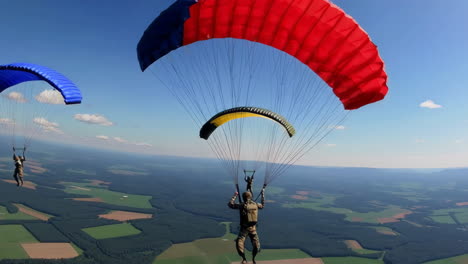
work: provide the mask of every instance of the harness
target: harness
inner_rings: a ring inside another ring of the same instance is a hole
[[[241,212],[241,219],[243,224],[247,224],[248,226],[252,226],[256,224],[258,220],[258,208],[257,204],[253,201],[251,200],[247,200],[249,201],[244,202]]]

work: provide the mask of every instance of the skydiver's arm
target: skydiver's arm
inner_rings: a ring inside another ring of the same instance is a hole
[[[238,193],[236,192],[229,202],[228,205],[229,208],[234,209],[239,209],[239,207],[240,205],[236,203],[235,202],[236,198],[237,200]]]
[[[263,209],[265,204],[265,201],[264,188],[261,193],[261,203],[257,203],[257,205],[259,209]]]
[[[26,148],[23,149],[22,161],[26,161],[25,154]]]
[[[15,152],[13,155],[13,160],[17,161],[16,160],[16,157],[17,159]]]

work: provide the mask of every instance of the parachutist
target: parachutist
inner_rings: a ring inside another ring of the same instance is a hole
[[[244,180],[245,181],[247,185],[246,190],[247,191],[251,193],[253,195],[252,187],[254,179],[255,171],[248,171],[244,170],[244,175],[245,173]],[[252,174],[251,176],[247,176],[247,172],[253,173]]]
[[[258,235],[256,231],[256,226],[258,219],[258,210],[264,208],[264,203],[265,199],[264,195],[264,191],[262,191],[262,198],[261,203],[257,203],[252,200],[252,192],[244,192],[242,195],[244,202],[239,204],[235,203],[239,192],[236,192],[227,205],[232,209],[238,209],[240,213],[240,230],[238,236],[236,240],[236,248],[238,253],[242,258],[242,263],[247,263],[244,251],[245,249],[245,240],[248,235],[253,246],[252,254],[253,256],[253,263],[256,263],[255,258],[257,254],[260,250],[260,243]]]
[[[13,159],[15,162],[15,170],[13,176],[17,183],[17,186],[23,186],[24,180],[23,182],[24,173],[23,169],[24,163],[25,160],[26,162],[25,154],[26,148],[27,147],[23,148],[23,151],[22,156],[17,156],[15,152],[17,150],[13,147],[14,154],[13,155]]]

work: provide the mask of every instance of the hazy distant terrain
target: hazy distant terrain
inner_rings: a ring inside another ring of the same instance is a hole
[[[59,260],[47,260],[47,263],[227,263],[238,260],[233,245],[238,226],[238,214],[225,206],[234,191],[229,178],[214,160],[133,155],[55,145],[38,144],[28,152],[25,172],[29,188],[19,188],[7,180],[12,180],[13,165],[10,152],[1,149],[0,170],[0,263],[45,263],[35,259],[28,259],[33,255],[24,244],[28,243],[34,246],[64,246],[74,258]],[[468,169],[459,169],[432,171],[394,170],[358,168],[319,168],[295,166],[267,189],[267,206],[260,214],[259,233],[264,250],[260,255],[264,260],[315,257],[326,263],[422,263],[435,260],[440,264],[467,258],[468,249]],[[262,183],[261,174],[256,183],[258,190]],[[455,256],[455,260],[438,260]]]

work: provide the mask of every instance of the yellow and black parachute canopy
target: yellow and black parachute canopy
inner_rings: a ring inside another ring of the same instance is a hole
[[[200,131],[200,138],[207,140],[210,136],[217,128],[230,121],[236,119],[250,117],[260,117],[269,119],[274,121],[283,126],[290,137],[291,137],[295,134],[295,130],[293,126],[282,116],[269,110],[261,108],[255,107],[247,107],[237,107],[225,110],[215,115],[203,125]]]

